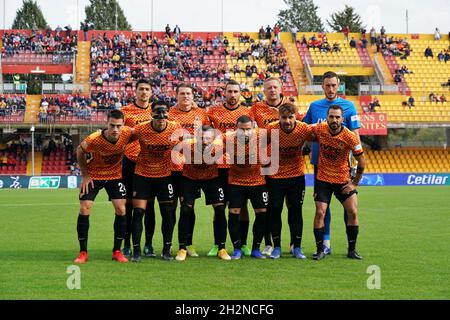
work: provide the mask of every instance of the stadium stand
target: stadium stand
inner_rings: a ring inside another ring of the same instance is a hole
[[[0,123],[18,123],[23,121],[26,107],[25,95],[0,95]]]
[[[0,146],[0,175],[15,175],[26,174],[27,170],[28,149],[28,145],[25,143],[21,143],[15,140],[12,140],[5,144]]]

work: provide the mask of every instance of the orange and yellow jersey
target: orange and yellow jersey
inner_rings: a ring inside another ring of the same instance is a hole
[[[232,147],[233,154],[228,153],[228,149],[226,154],[227,160],[230,164],[230,168],[228,172],[228,183],[233,185],[246,186],[259,186],[265,184],[265,178],[261,173],[260,144],[259,128],[255,128],[254,133],[250,138],[249,143],[241,142],[237,137],[237,132],[230,132],[223,135],[223,139],[227,149]],[[266,149],[262,153],[266,152]]]
[[[313,132],[319,145],[319,155],[317,179],[323,181],[336,184],[344,184],[348,182],[350,178],[349,156],[350,150],[356,156],[360,155],[364,152],[362,146],[357,136],[350,130],[344,127],[342,129],[338,134],[334,135],[331,134],[327,123],[323,122],[312,127]]]
[[[211,125],[222,133],[226,133],[228,131],[235,131],[237,127],[237,119],[242,116],[246,115],[252,118],[249,110],[247,107],[240,105],[233,109],[228,108],[225,103],[220,105],[214,106],[208,109],[207,114],[211,123]],[[217,165],[221,168],[229,168],[229,165],[226,164],[225,157],[222,162],[224,163]]]
[[[303,145],[306,140],[311,140],[312,136],[312,127],[302,122],[297,121],[294,129],[288,133],[282,130],[279,121],[270,123],[267,127],[268,136],[272,137],[271,132],[276,129],[279,132],[277,141],[271,140],[271,148],[275,148],[278,144],[278,150],[271,149],[271,154],[277,151],[279,152],[279,168],[277,173],[267,177],[277,179],[292,178],[302,176],[305,174],[305,165],[302,151]]]
[[[260,128],[265,128],[271,123],[279,120],[279,116],[278,107],[285,103],[290,103],[289,97],[282,97],[281,102],[276,106],[269,105],[267,101],[258,102],[254,104],[250,109],[250,114]],[[299,112],[296,116],[297,120],[300,121],[303,119],[304,115]]]
[[[133,103],[124,107],[120,110],[124,113],[125,119],[125,125],[132,128],[136,126],[137,124],[152,120],[151,104],[149,104],[147,108],[140,108],[137,104]],[[125,152],[125,156],[132,161],[136,163],[140,150],[140,145],[138,141],[132,141],[127,147]]]
[[[168,121],[165,129],[159,132],[154,129],[152,125],[152,120],[138,125],[135,128],[135,135],[140,144],[140,152],[136,163],[135,174],[151,178],[160,178],[170,176],[172,163],[171,155],[173,147],[179,143],[182,136],[181,127],[179,123],[171,121]]]
[[[203,125],[209,125],[210,122],[205,110],[196,106],[192,107],[189,111],[184,111],[176,106],[169,109],[169,121],[175,121],[179,123],[183,129],[187,131],[191,135],[193,135],[195,130],[199,128]],[[179,154],[179,164],[172,163],[172,171],[183,171],[183,160],[182,154]]]
[[[202,147],[200,140],[200,145],[198,145],[198,141],[195,139],[190,139],[183,142],[183,152],[190,152],[190,159],[184,164],[183,171],[183,176],[190,179],[195,180],[208,180],[213,179],[218,177],[218,167],[216,163],[211,163],[215,154],[215,150],[218,148],[222,149],[223,145],[222,141],[218,140],[214,141],[210,148],[205,151]],[[208,156],[211,158],[207,159],[203,156]]]
[[[122,178],[121,162],[127,145],[132,137],[132,130],[125,126],[116,142],[110,142],[105,135],[105,130],[93,133],[86,138],[81,142],[80,146],[86,158],[87,166],[87,171],[90,177],[94,180],[114,180]]]

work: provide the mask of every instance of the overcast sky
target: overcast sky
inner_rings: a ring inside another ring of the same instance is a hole
[[[155,30],[163,30],[167,22],[173,28],[177,23],[183,31],[257,31],[261,25],[272,25],[276,22],[278,11],[286,6],[282,0],[154,0],[118,0],[134,30],[139,31]],[[332,13],[343,9],[345,4],[353,6],[362,17],[369,30],[372,25],[378,30],[384,25],[388,33],[406,33],[406,9],[409,15],[409,33],[433,33],[436,26],[441,32],[447,34],[450,30],[450,0],[343,0],[339,1],[325,0],[314,0],[315,4],[319,6],[319,14],[327,28],[326,21]],[[54,28],[58,25],[64,26],[70,23],[73,27],[79,25],[77,21],[85,18],[85,6],[89,4],[89,0],[36,0],[49,24]],[[0,0],[0,28],[10,28],[15,17],[16,10],[22,5],[22,0]]]

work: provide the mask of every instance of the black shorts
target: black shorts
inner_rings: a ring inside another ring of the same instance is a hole
[[[266,178],[267,186],[269,193],[269,205],[282,206],[286,196],[288,204],[294,204],[303,205],[303,203],[305,192],[305,176],[299,176],[299,177],[280,179],[276,179]]]
[[[172,171],[172,182],[174,190],[175,197],[176,199],[181,196],[181,187],[183,178],[182,171]],[[195,198],[196,199],[201,198],[201,191],[199,188]]]
[[[225,193],[225,201],[228,201],[227,192],[228,194],[228,175],[229,169],[227,168],[218,168],[219,176],[218,178],[220,182]]]
[[[123,181],[125,185],[127,192],[127,198],[130,199],[133,197],[133,180],[135,169],[136,163],[132,161],[125,156],[124,155],[122,162],[122,173]]]
[[[228,185],[228,199],[229,203],[228,207],[233,209],[238,208],[242,208],[248,198],[250,200],[254,209],[260,209],[267,208],[269,198],[267,189],[266,185],[256,186],[246,186],[232,185]]]
[[[159,202],[164,202],[171,201],[175,199],[174,189],[171,176],[160,178],[151,178],[145,177],[135,174],[133,181],[133,199],[144,200],[148,200],[157,197]]]
[[[83,196],[79,195],[79,200],[83,200],[94,201],[96,197],[101,189],[105,188],[106,191],[110,199],[114,200],[119,199],[126,199],[127,194],[125,186],[122,179],[118,179],[116,180],[94,180],[94,189],[89,185],[89,192]]]
[[[225,196],[224,191],[220,182],[218,178],[207,180],[193,180],[186,177],[182,177],[181,184],[181,196],[183,199],[183,203],[187,204],[192,205],[197,197],[201,190],[205,193],[206,205],[210,205],[214,204],[221,203],[225,204]]]
[[[347,184],[335,184],[318,180],[316,178],[314,185],[314,200],[320,202],[329,204],[333,193],[340,202],[343,203],[354,194],[358,194],[357,190],[354,190],[347,194],[342,192],[342,188]]]

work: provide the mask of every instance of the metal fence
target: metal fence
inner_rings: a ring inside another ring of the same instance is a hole
[[[17,83],[12,83],[6,82],[8,83],[0,83],[0,94],[25,94],[27,89],[27,85],[25,82]]]
[[[90,124],[105,124],[107,120],[107,113],[110,109],[106,109],[92,110],[87,108],[78,110],[74,110],[66,108],[55,112],[42,113],[38,113],[38,120],[39,124],[63,124],[67,125]]]
[[[398,85],[384,85],[380,83],[359,83],[358,86],[358,93],[360,96],[363,95],[372,95],[391,94],[399,94],[399,89]]]
[[[70,94],[76,91],[81,92],[83,92],[84,88],[83,85],[71,83],[63,83],[57,82],[59,83],[49,82],[42,82],[42,94]]]

